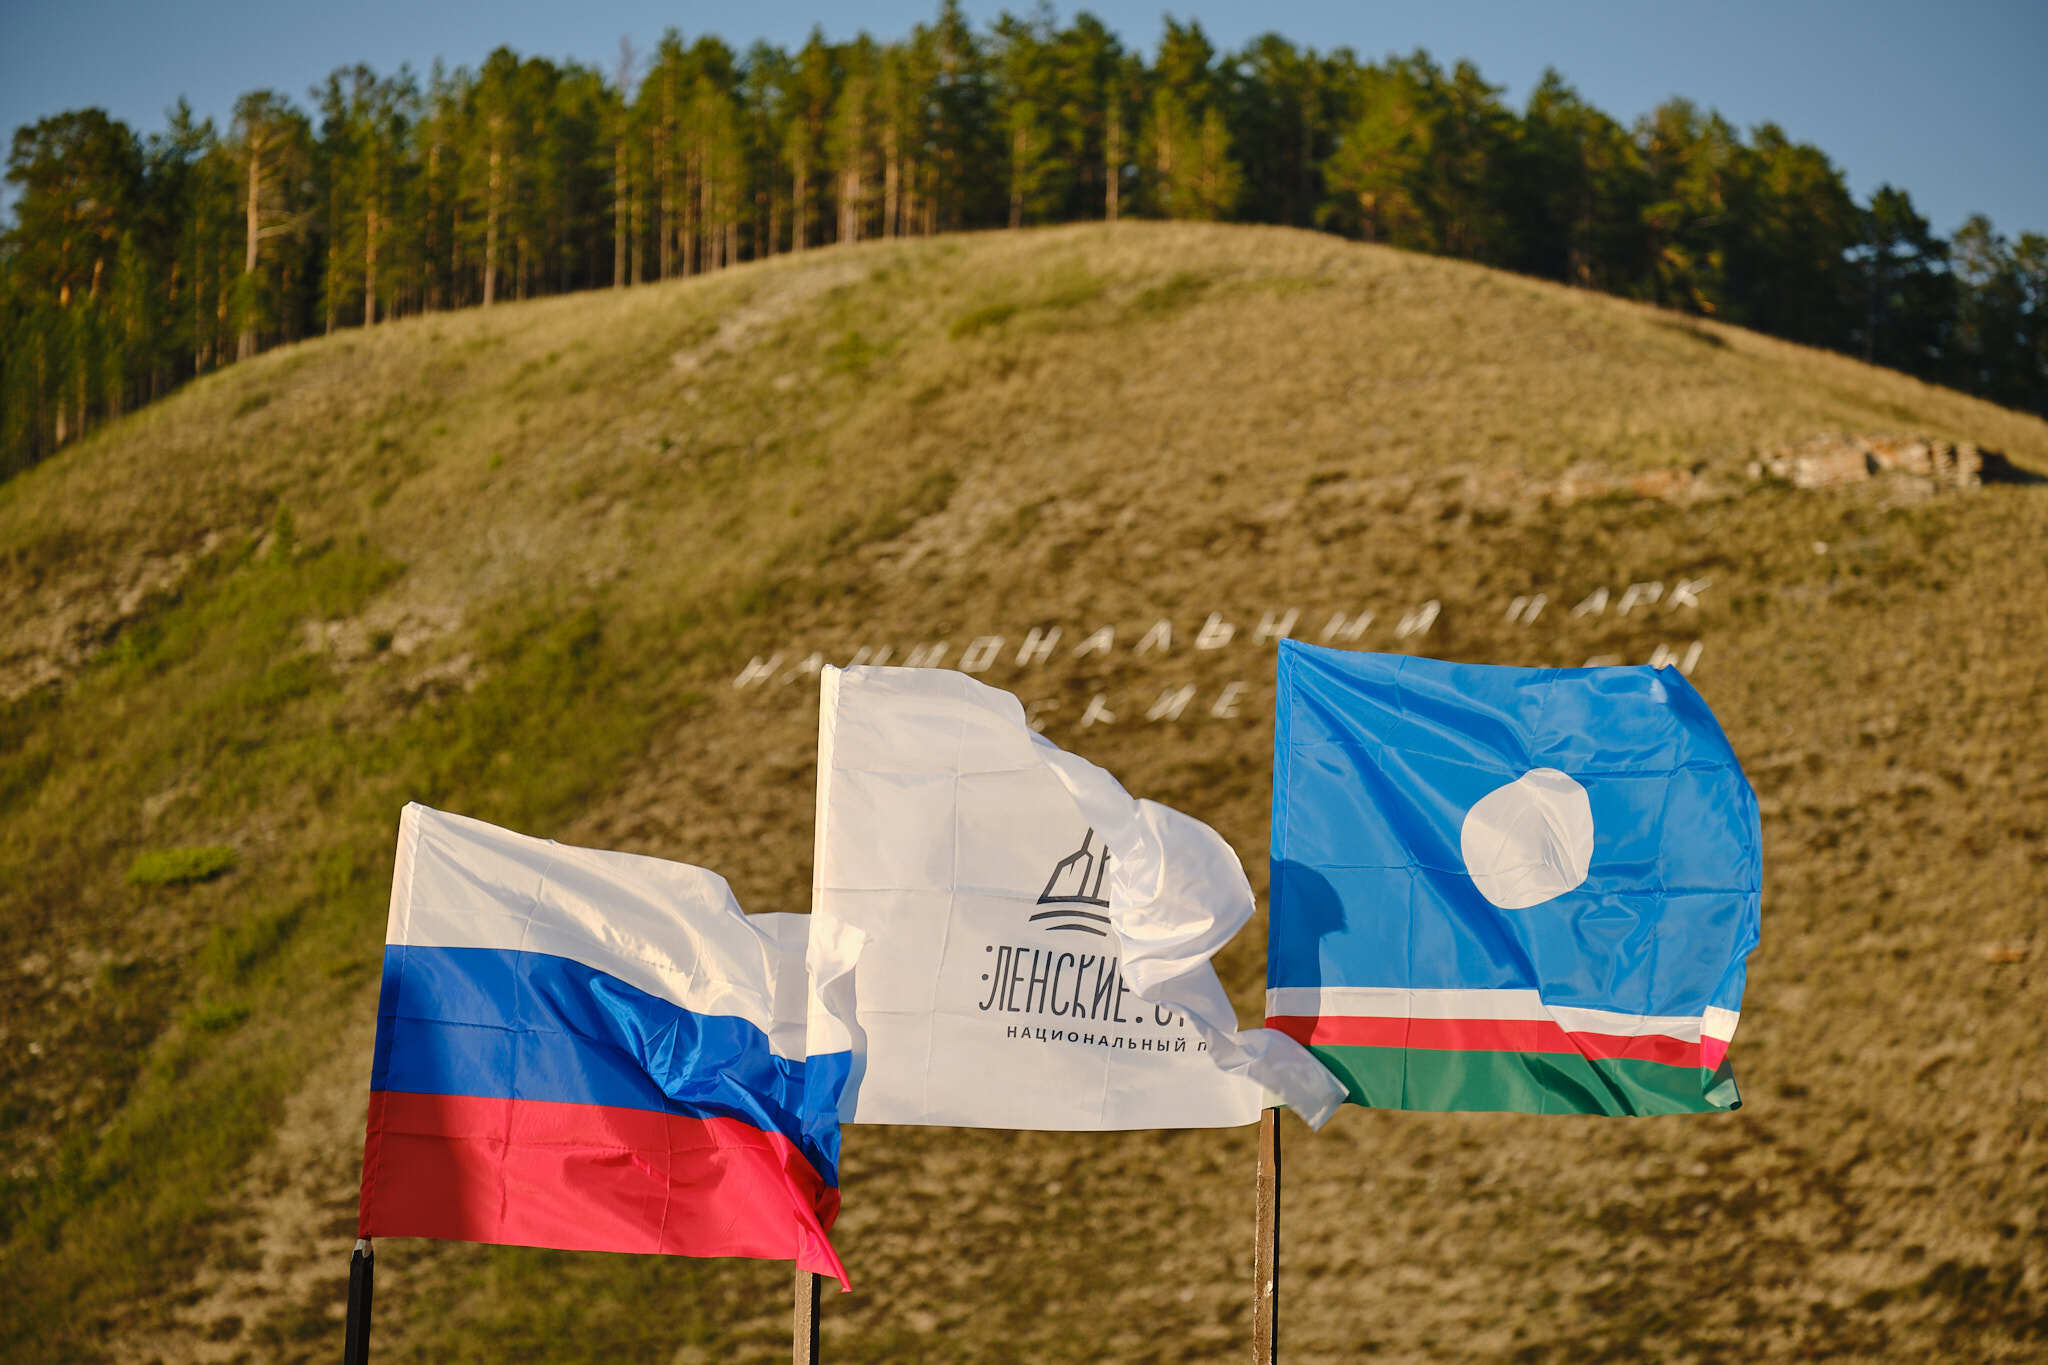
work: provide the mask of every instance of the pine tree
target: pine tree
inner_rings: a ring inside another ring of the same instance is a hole
[[[1548,69],[1529,99],[1511,172],[1510,207],[1518,243],[1516,263],[1521,269],[1578,285],[1622,292],[1648,274],[1639,231],[1649,183],[1633,140],[1617,122],[1588,104],[1553,70]]]
[[[788,141],[789,90],[793,71],[788,57],[770,44],[758,41],[745,55],[740,91],[749,199],[752,207],[753,256],[764,259],[779,252],[790,204],[784,193],[789,178],[781,154]]]
[[[132,252],[131,228],[141,190],[142,150],[130,129],[96,109],[54,116],[14,132],[6,178],[18,193],[9,271],[26,286],[20,301],[38,396],[33,445],[36,458],[82,434],[110,406],[108,392],[118,392],[118,378],[110,375],[106,318],[118,271]]]
[[[1261,218],[1298,226],[1312,226],[1323,194],[1319,165],[1327,153],[1329,125],[1322,67],[1314,52],[1297,49],[1279,34],[1260,35],[1234,63],[1228,64],[1233,121],[1247,167],[1245,194]]]
[[[482,228],[482,305],[489,308],[498,297],[504,239],[510,236],[508,218],[520,195],[526,125],[519,58],[509,49],[500,47],[488,56],[470,92],[470,144],[474,150],[462,159],[471,176],[466,197],[472,206],[470,218]]]
[[[928,36],[934,75],[930,99],[933,168],[929,231],[947,231],[991,223],[1003,200],[992,92],[985,51],[955,0],[943,0]]]
[[[824,159],[824,143],[836,85],[836,61],[820,30],[814,28],[797,59],[788,92],[791,101],[786,120],[785,158],[791,176],[792,220],[792,250],[800,252],[811,246],[816,218],[815,181]],[[817,233],[820,243],[827,239]]]
[[[2024,395],[2015,401],[2039,415],[2048,416],[2048,235],[2026,231],[2013,244],[2011,256],[2012,267],[2023,303],[2022,331],[2015,340],[2020,372],[2024,378]]]
[[[686,258],[691,272],[723,268],[737,261],[738,229],[746,185],[740,112],[737,101],[739,77],[733,54],[721,41],[701,39],[692,55],[695,69],[688,116],[690,176],[695,192],[688,218],[691,239]]]
[[[242,271],[235,287],[234,312],[239,330],[237,359],[246,360],[256,354],[260,333],[266,328],[290,330],[290,285],[295,261],[281,250],[268,273],[262,269],[262,243],[303,231],[310,144],[306,118],[275,92],[257,91],[241,96],[235,107],[236,155],[241,170],[244,243]]]
[[[1956,318],[1952,365],[1963,387],[2015,407],[2031,406],[2036,399],[2039,376],[2027,351],[2030,290],[2010,242],[1981,214],[1969,217],[1950,242],[1956,294]]]
[[[417,131],[417,206],[417,227],[420,261],[420,305],[424,311],[435,311],[455,304],[459,268],[460,147],[462,127],[462,94],[458,83],[437,60],[430,74]]]
[[[1638,124],[1637,139],[1650,180],[1650,202],[1642,214],[1650,269],[1650,297],[1657,303],[1707,314],[1726,314],[1739,297],[1731,287],[1729,272],[1741,220],[1748,207],[1750,159],[1736,132],[1717,114],[1702,114],[1689,100],[1669,100]]]
[[[1103,217],[1109,223],[1117,222],[1126,210],[1128,197],[1140,179],[1135,131],[1140,125],[1145,107],[1145,73],[1141,57],[1129,53],[1120,55],[1108,75],[1103,92]]]
[[[1954,309],[1954,282],[1947,268],[1947,244],[1936,237],[1905,191],[1881,185],[1862,215],[1862,238],[1855,262],[1861,282],[1863,320],[1857,337],[1865,360],[1923,374],[1935,373],[1941,364]]]
[[[637,75],[637,60],[630,38],[621,38],[613,85],[606,93],[606,120],[612,155],[610,210],[613,235],[612,264],[612,288],[624,288],[628,282],[629,241],[633,230],[632,194],[633,182],[631,167],[632,123],[630,113],[633,89]]]
[[[163,395],[172,385],[195,371],[195,313],[188,303],[196,288],[189,236],[204,213],[202,166],[215,144],[211,122],[196,122],[188,103],[182,99],[169,111],[167,130],[149,139],[144,166],[144,190],[139,229],[154,280],[143,325],[146,376],[138,376],[138,399],[147,402]]]
[[[1060,196],[1046,216],[1068,221],[1109,216],[1112,177],[1111,117],[1122,114],[1116,89],[1124,54],[1115,36],[1094,16],[1083,11],[1068,28],[1051,35],[1049,58],[1052,67],[1050,89],[1058,140],[1053,152],[1062,170]],[[1122,125],[1117,126],[1115,157],[1121,158]]]
[[[1428,115],[1423,90],[1410,64],[1397,62],[1384,71],[1369,69],[1357,73],[1348,103],[1355,112],[1325,168],[1330,193],[1323,212],[1324,223],[1365,240],[1428,250],[1442,249],[1425,204],[1427,171],[1435,151],[1435,127]]]
[[[1793,142],[1774,124],[1766,123],[1755,130],[1747,154],[1747,203],[1738,213],[1730,270],[1736,316],[1746,324],[1804,343],[1823,345],[1846,334],[1855,291],[1847,256],[1860,236],[1859,214],[1841,174],[1818,148]]]
[[[1070,154],[1074,139],[1062,125],[1063,106],[1054,49],[1055,35],[1050,10],[1041,7],[1028,22],[1006,14],[996,21],[993,63],[996,73],[996,105],[1005,140],[1007,225],[1013,227],[1044,221],[1059,209],[1074,170]]]
[[[842,78],[834,105],[827,150],[833,171],[837,212],[837,241],[854,244],[869,235],[868,226],[872,203],[879,138],[878,96],[879,56],[874,42],[862,33],[839,54]]]
[[[921,82],[916,50],[911,44],[891,44],[881,51],[876,101],[882,170],[880,235],[886,239],[905,235],[913,218],[919,156],[922,141],[920,113],[924,88]]]

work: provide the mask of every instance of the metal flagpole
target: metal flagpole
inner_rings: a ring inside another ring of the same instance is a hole
[[[1279,1227],[1281,1176],[1281,1149],[1278,1111],[1270,1108],[1263,1112],[1259,1128],[1256,1189],[1254,1342],[1254,1365],[1276,1365],[1279,1331],[1278,1321]]]
[[[816,1365],[819,1358],[819,1335],[820,1275],[799,1268],[795,1273],[793,1341],[793,1365]]]
[[[368,1365],[374,1267],[372,1241],[366,1238],[357,1240],[351,1259],[347,1296],[344,1356],[344,1365]]]

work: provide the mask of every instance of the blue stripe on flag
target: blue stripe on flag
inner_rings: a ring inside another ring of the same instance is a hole
[[[828,1182],[836,1185],[839,1142],[836,1101],[850,1066],[849,1053],[833,1053],[800,1062],[776,1056],[761,1029],[744,1019],[695,1013],[569,958],[508,950],[387,945],[371,1089],[610,1106],[700,1117],[731,1117],[789,1138]],[[807,1083],[815,1099],[806,1108]]]

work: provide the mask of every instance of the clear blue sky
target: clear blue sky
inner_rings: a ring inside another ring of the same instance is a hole
[[[1227,50],[1268,29],[1320,50],[1347,45],[1366,58],[1425,47],[1444,62],[1467,57],[1519,103],[1547,66],[1556,66],[1593,103],[1626,123],[1675,93],[1717,110],[1744,129],[1768,119],[1831,155],[1860,199],[1886,181],[1907,189],[1938,231],[1950,234],[1971,212],[1985,212],[2006,234],[2048,230],[2048,0],[1891,0],[1757,1],[1391,0],[1183,0],[1171,12],[1200,21],[1216,46]],[[693,37],[710,31],[740,49],[757,38],[795,47],[815,23],[836,40],[864,29],[880,39],[898,37],[936,12],[937,0],[757,0],[747,5],[608,0],[502,0],[489,6],[438,0],[370,0],[312,5],[241,0],[0,0],[0,131],[70,108],[99,105],[146,134],[163,126],[163,111],[182,93],[200,113],[222,121],[240,91],[268,86],[300,99],[331,68],[360,61],[385,71],[407,62],[423,72],[436,56],[472,67],[495,45],[613,68],[623,36],[644,53],[670,25]],[[1153,49],[1166,8],[1155,0],[1104,0],[1088,6],[1130,45]],[[964,9],[981,24],[1007,6],[987,0],[966,0]]]

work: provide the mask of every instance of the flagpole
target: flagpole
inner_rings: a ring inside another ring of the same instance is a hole
[[[1279,1299],[1278,1278],[1281,1148],[1277,1110],[1269,1108],[1262,1112],[1259,1131],[1256,1185],[1254,1342],[1254,1365],[1276,1365],[1279,1331],[1278,1317]]]
[[[344,1355],[344,1365],[368,1365],[374,1268],[373,1245],[370,1239],[364,1238],[357,1241],[351,1258],[347,1295]]]
[[[793,1365],[816,1365],[819,1358],[819,1335],[820,1275],[799,1268],[795,1273],[793,1341]]]

